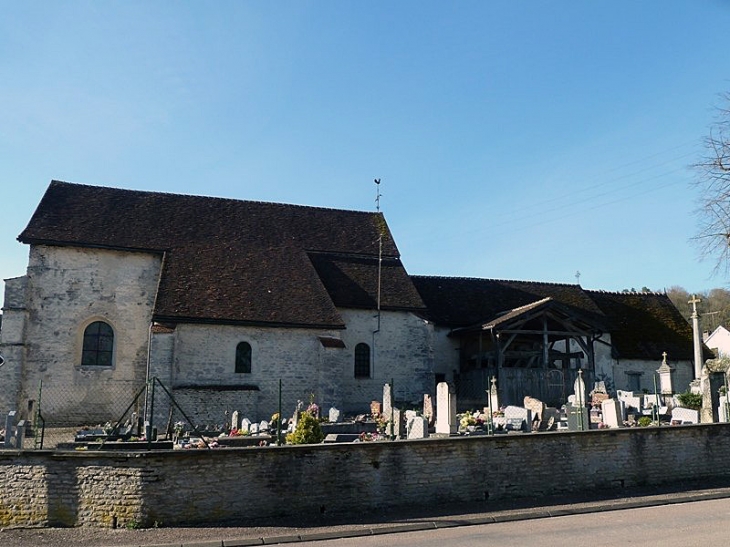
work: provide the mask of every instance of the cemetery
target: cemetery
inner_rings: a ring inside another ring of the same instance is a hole
[[[707,361],[698,383],[701,409],[682,407],[682,396],[671,392],[659,366],[655,393],[619,391],[609,394],[600,381],[588,388],[579,373],[567,402],[560,408],[549,407],[537,398],[526,396],[522,406],[500,404],[497,380],[493,378],[482,409],[460,409],[454,389],[448,382],[438,383],[435,400],[427,393],[418,409],[394,399],[392,385],[384,384],[382,400],[372,401],[368,413],[350,418],[334,407],[325,412],[314,402],[298,404],[289,418],[252,421],[235,409],[222,427],[199,427],[191,430],[185,422],[175,422],[171,435],[160,433],[135,415],[120,428],[112,424],[78,430],[70,443],[52,450],[24,450],[26,425],[11,412],[6,418],[0,455],[0,526],[123,526],[129,522],[170,526],[219,523],[232,519],[249,523],[276,515],[344,513],[381,510],[402,505],[466,502],[489,505],[508,498],[660,484],[677,481],[729,477],[730,441],[726,393],[728,362]],[[245,489],[229,477],[247,477]]]

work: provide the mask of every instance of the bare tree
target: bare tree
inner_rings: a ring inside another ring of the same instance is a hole
[[[717,107],[717,116],[710,129],[709,136],[705,138],[705,156],[694,166],[699,174],[695,184],[700,191],[699,206],[696,212],[699,222],[698,232],[694,239],[698,245],[702,258],[716,258],[715,273],[730,273],[730,93],[726,93],[721,96],[722,106]]]

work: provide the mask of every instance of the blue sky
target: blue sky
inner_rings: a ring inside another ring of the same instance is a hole
[[[692,292],[728,285],[724,276],[713,276],[713,261],[700,261],[690,238],[696,233],[694,171],[722,94],[730,90],[730,1],[616,0],[611,2],[485,1],[476,2],[384,1],[19,2],[0,0],[0,279],[24,275],[28,248],[16,241],[51,179],[114,187],[374,211],[377,178],[381,179],[382,206],[409,273],[579,283],[586,288],[612,290],[647,287],[656,291],[679,285]]]

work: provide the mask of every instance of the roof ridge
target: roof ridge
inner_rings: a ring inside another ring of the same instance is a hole
[[[583,289],[588,293],[602,294],[615,295],[646,296],[668,296],[665,291],[640,291],[627,291],[629,292],[621,291],[614,291],[598,289]]]
[[[249,203],[268,206],[284,208],[297,208],[350,213],[366,215],[384,216],[382,211],[369,211],[331,207],[287,203],[217,196],[209,196],[197,194],[190,194],[175,192],[168,192],[149,190],[130,189],[111,186],[104,186],[91,184],[63,181],[52,178],[51,185],[60,185],[81,187],[93,189],[109,190],[133,194],[139,194],[165,196],[171,196],[193,198],[207,200],[228,201],[240,203]]]
[[[513,283],[528,284],[536,284],[556,286],[575,287],[583,289],[579,284],[555,282],[543,281],[535,281],[511,279],[490,278],[463,276],[441,276],[423,275],[413,274],[411,278],[430,279],[461,280],[462,281],[489,281]]]

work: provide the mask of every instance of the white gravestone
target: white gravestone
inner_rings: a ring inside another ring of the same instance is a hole
[[[643,407],[643,394],[636,394],[630,391],[625,391],[617,390],[617,398],[624,402],[627,411],[632,408],[637,411],[641,410]]]
[[[437,385],[436,425],[436,434],[449,435],[457,433],[456,405],[456,397],[448,383],[442,382]]]
[[[602,420],[605,425],[611,428],[621,428],[624,424],[624,405],[623,401],[616,399],[608,399],[601,402],[602,413]]]
[[[428,428],[428,421],[425,417],[419,416],[414,416],[408,421],[407,428],[407,439],[421,439],[429,437]]]
[[[335,423],[339,422],[340,418],[340,410],[334,407],[333,407],[329,409],[328,418],[329,422],[334,423]]]
[[[719,421],[725,423],[730,422],[730,408],[728,398],[726,395],[720,395],[719,400],[718,413]]]
[[[392,390],[390,384],[386,383],[383,388],[383,398],[382,413],[386,419],[390,419],[391,412],[392,408]]]
[[[245,433],[251,431],[251,427],[252,425],[251,421],[247,418],[243,418],[242,422],[241,420],[241,425],[240,430]]]
[[[234,411],[232,414],[231,425],[231,429],[236,429],[237,431],[240,427],[240,416],[238,411]]]
[[[677,407],[672,410],[671,421],[673,423],[677,422],[681,424],[695,424],[699,423],[699,412],[696,410],[681,407]]]
[[[532,412],[526,408],[514,406],[507,406],[504,410],[504,416],[506,428],[509,430],[522,431],[528,431],[531,429],[532,417]]]

